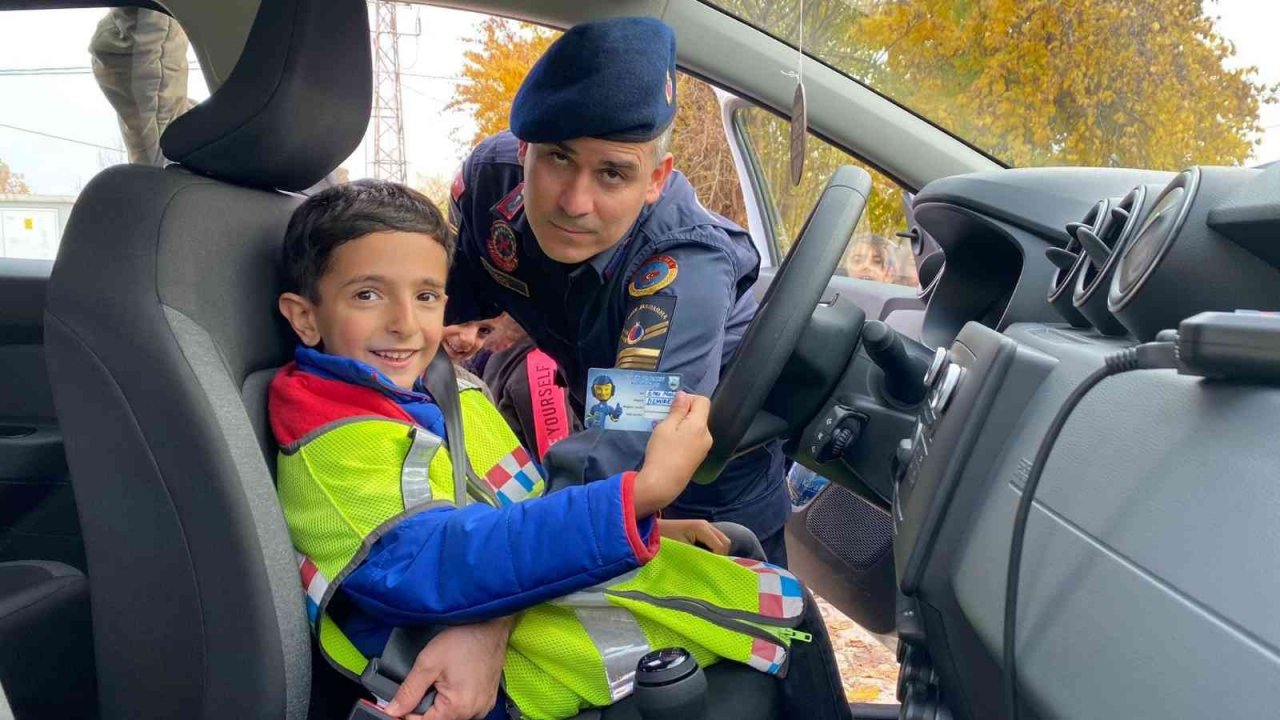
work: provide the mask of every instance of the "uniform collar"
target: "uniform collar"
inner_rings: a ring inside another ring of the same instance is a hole
[[[415,381],[414,390],[406,390],[398,386],[378,370],[366,363],[350,358],[329,354],[300,344],[295,351],[295,360],[299,368],[306,372],[325,378],[371,388],[378,391],[399,404],[426,401],[431,402],[431,396],[425,392],[422,377]]]

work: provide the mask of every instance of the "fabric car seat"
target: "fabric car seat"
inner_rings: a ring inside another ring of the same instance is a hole
[[[278,246],[300,191],[319,181],[354,150],[367,127],[371,102],[371,66],[366,5],[362,0],[271,0],[262,3],[237,66],[210,98],[170,124],[161,142],[171,167],[114,166],[87,184],[73,208],[50,280],[45,320],[46,355],[86,546],[101,718],[306,718],[313,663],[298,573],[265,453],[274,456],[265,422],[265,387],[273,371],[290,358],[293,343],[276,310]]]
[[[329,670],[311,647],[297,565],[273,486],[275,448],[266,420],[266,387],[275,370],[290,359],[294,338],[276,311],[278,251],[289,216],[301,198],[293,193],[311,187],[351,154],[367,127],[372,90],[366,6],[362,0],[264,0],[235,70],[208,100],[174,121],[160,141],[170,167],[119,166],[104,171],[85,187],[72,212],[51,277],[45,319],[46,356],[86,544],[101,718],[268,718],[345,717],[357,687]],[[709,669],[710,718],[771,718],[777,683],[756,671],[726,664]],[[639,717],[626,701],[602,714],[609,719]]]
[[[85,576],[75,568],[58,562],[35,560],[0,561],[0,686],[7,688],[10,717],[15,719],[82,716],[85,711],[86,698],[91,698],[94,691],[88,587]],[[0,719],[7,716],[0,704]]]

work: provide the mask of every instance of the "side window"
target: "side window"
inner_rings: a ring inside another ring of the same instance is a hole
[[[167,14],[138,8],[0,11],[0,167],[0,258],[53,259],[72,205],[83,186],[103,168],[127,162],[160,165],[159,136],[170,122],[209,94],[183,29]]]
[[[829,177],[840,165],[855,165],[867,171],[873,179],[872,195],[837,272],[852,277],[918,288],[915,263],[909,242],[897,236],[897,232],[906,230],[901,188],[881,173],[838,148],[810,134],[806,161],[801,183],[793,186],[790,179],[789,144],[789,123],[762,109],[753,107],[737,110],[733,122],[745,143],[753,178],[762,196],[766,228],[779,259],[786,253]]]

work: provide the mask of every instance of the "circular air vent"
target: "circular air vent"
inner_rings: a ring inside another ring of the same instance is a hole
[[[1113,312],[1120,310],[1134,297],[1165,255],[1185,221],[1200,182],[1200,168],[1192,168],[1178,174],[1162,192],[1134,237],[1122,251],[1108,297],[1108,307]]]
[[[1085,260],[1083,249],[1077,234],[1083,228],[1097,233],[1105,219],[1109,208],[1109,200],[1103,200],[1093,206],[1081,222],[1067,224],[1066,229],[1068,242],[1065,248],[1050,247],[1046,251],[1046,257],[1055,268],[1047,296],[1048,301],[1067,322],[1076,327],[1087,327],[1089,323],[1072,305],[1072,290],[1076,277],[1081,270]]]
[[[1147,192],[1145,186],[1137,186],[1113,206],[1096,234],[1085,228],[1077,231],[1084,253],[1084,264],[1077,274],[1073,294],[1073,305],[1104,335],[1124,335],[1127,329],[1108,311],[1106,288],[1128,241],[1133,237],[1138,226]]]
[[[1145,342],[1155,338],[1164,329],[1175,329],[1183,319],[1208,310],[1229,311],[1242,308],[1265,310],[1280,310],[1280,271],[1214,228],[1208,220],[1212,211],[1247,187],[1250,180],[1263,174],[1255,169],[1227,167],[1201,167],[1180,173],[1148,203],[1150,209],[1120,256],[1107,293],[1109,311],[1139,340]]]

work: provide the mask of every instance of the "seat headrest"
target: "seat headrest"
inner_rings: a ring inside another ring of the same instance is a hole
[[[370,117],[372,90],[370,38],[365,0],[262,0],[241,57],[224,83],[206,100],[172,122],[160,140],[165,157],[199,173],[239,185],[297,191],[313,186],[348,157],[362,139]]]

